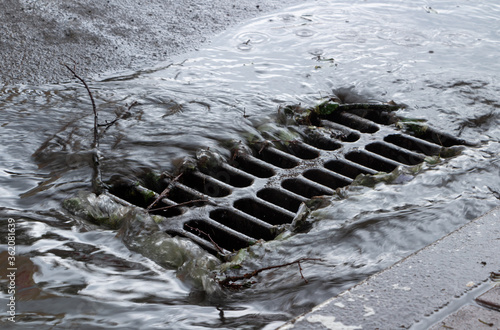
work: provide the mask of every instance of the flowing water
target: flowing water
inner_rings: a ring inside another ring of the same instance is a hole
[[[148,169],[171,172],[183,157],[193,155],[199,148],[209,148],[229,157],[224,142],[243,140],[250,134],[259,135],[258,126],[275,121],[279,105],[299,103],[311,105],[334,89],[351,87],[373,100],[402,102],[409,106],[398,112],[399,116],[428,119],[431,125],[465,139],[480,142],[478,147],[465,149],[461,155],[428,166],[412,180],[398,184],[378,184],[373,188],[359,187],[348,190],[347,196],[314,214],[318,220],[310,232],[261,246],[246,266],[248,270],[289,262],[301,257],[321,258],[321,261],[301,263],[304,281],[295,265],[262,273],[251,287],[237,292],[223,290],[212,296],[180,279],[175,269],[164,269],[142,255],[129,250],[113,231],[90,224],[68,214],[62,207],[63,200],[90,188],[93,115],[85,89],[75,81],[56,85],[30,86],[4,86],[0,92],[1,236],[5,244],[8,218],[16,220],[16,247],[18,271],[16,321],[23,328],[119,329],[148,328],[185,329],[272,329],[450,232],[499,204],[500,192],[500,79],[500,5],[495,1],[348,1],[318,0],[249,21],[220,35],[207,48],[175,58],[172,62],[138,72],[123,72],[88,81],[98,105],[101,122],[112,121],[118,112],[123,117],[106,131],[100,142],[103,177],[119,174],[132,178]],[[7,281],[2,280],[1,304],[7,303]],[[4,312],[0,317],[6,329],[10,324]],[[2,279],[7,266],[2,253]]]

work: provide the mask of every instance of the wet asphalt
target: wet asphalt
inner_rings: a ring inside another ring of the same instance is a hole
[[[69,80],[71,76],[61,64],[75,65],[82,76],[97,76],[103,73],[140,69],[169,59],[174,55],[194,50],[209,42],[212,36],[223,30],[244,20],[270,11],[301,2],[298,0],[242,0],[237,2],[225,0],[191,0],[179,1],[149,0],[145,2],[133,0],[111,0],[107,1],[95,0],[4,0],[0,12],[0,85],[56,83]]]

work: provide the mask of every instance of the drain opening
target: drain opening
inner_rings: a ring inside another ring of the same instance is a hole
[[[311,169],[304,172],[303,176],[313,181],[330,188],[335,189],[349,185],[353,180],[348,180],[332,173],[330,173],[324,170],[318,169]]]
[[[232,166],[260,178],[268,178],[274,176],[275,174],[274,170],[267,165],[263,162],[250,156],[237,156],[231,163]]]
[[[196,200],[200,200],[204,199],[204,196],[200,194],[195,194],[189,191],[180,185],[178,185],[171,189],[167,198],[177,203],[183,203],[192,201]],[[197,202],[192,204],[192,205],[199,206],[206,204],[206,202]]]
[[[265,204],[254,199],[248,198],[244,198],[234,202],[234,207],[246,213],[259,219],[272,225],[276,225],[288,223],[292,222],[294,216],[291,212],[286,214],[285,211],[280,211],[273,207]]]
[[[298,198],[290,194],[286,193],[279,189],[273,188],[265,188],[257,192],[258,197],[271,203],[279,206],[292,212],[297,212],[301,203],[307,199]]]
[[[385,137],[384,140],[385,141],[401,147],[409,150],[419,152],[429,156],[440,155],[441,147],[423,140],[410,136],[399,134],[393,134]]]
[[[153,191],[138,185],[132,185],[125,183],[119,183],[112,186],[109,192],[113,195],[126,201],[134,205],[142,208],[146,208],[154,202],[159,195]],[[183,213],[181,209],[175,207],[171,207],[163,210],[150,212],[156,214],[166,217],[174,217],[182,214]],[[173,203],[165,203],[165,198],[156,204],[154,208],[159,208],[176,205]]]
[[[376,142],[366,145],[366,150],[367,150],[380,155],[396,161],[402,164],[409,165],[414,165],[422,163],[424,160],[424,156],[396,147],[394,147],[388,144],[381,142]]]
[[[318,157],[319,157],[320,153],[316,150],[304,144],[297,142],[298,143],[291,142],[287,148],[288,152],[293,155],[299,158],[307,160],[314,159]]]
[[[332,160],[325,163],[324,166],[327,169],[340,174],[349,178],[354,179],[360,174],[374,174],[378,172],[368,168],[363,167],[360,165],[340,160]]]
[[[324,186],[319,185],[307,180],[297,178],[288,179],[284,180],[281,184],[283,188],[307,198],[311,198],[315,196],[327,195],[331,195],[335,192]]]
[[[211,197],[223,197],[229,195],[232,191],[220,183],[214,179],[210,177],[199,172],[185,172],[178,181],[183,184]]]
[[[396,122],[397,120],[396,116],[392,113],[384,111],[369,111],[363,110],[363,114],[357,114],[364,118],[379,124],[384,125],[390,125]]]
[[[372,154],[362,150],[356,150],[358,151],[353,151],[346,154],[345,158],[359,164],[375,170],[388,173],[393,171],[398,165],[398,164],[394,162],[374,154]]]
[[[249,238],[245,239],[243,235],[239,235],[231,233],[229,229],[225,230],[214,225],[205,220],[190,220],[184,224],[183,229],[188,232],[195,235],[208,242],[212,244],[212,241],[221,247],[229,251],[239,250],[239,249],[247,247],[255,241]]]
[[[272,164],[283,169],[287,169],[295,167],[299,164],[298,160],[284,152],[283,152],[272,147],[267,147],[257,152],[257,157],[268,163]]]
[[[344,112],[339,113],[333,113],[325,118],[329,120],[337,123],[357,130],[363,133],[374,133],[378,131],[379,127],[373,122],[353,114]]]
[[[275,236],[272,232],[270,226],[266,224],[258,224],[253,220],[226,209],[218,209],[213,211],[209,213],[210,218],[216,221],[221,224],[226,226],[238,232],[240,232],[250,237],[257,239],[272,240]]]
[[[250,186],[253,182],[253,178],[227,165],[223,164],[222,166],[217,167],[208,169],[206,168],[202,169],[202,172],[214,178],[219,181],[232,186],[240,188]]]
[[[306,140],[306,143],[316,148],[323,150],[331,151],[339,149],[342,147],[342,144],[332,139],[326,137],[321,134],[310,134]],[[338,134],[343,134],[342,132],[338,132]]]
[[[438,145],[446,147],[450,147],[456,145],[471,145],[462,139],[459,139],[451,135],[446,133],[440,132],[436,129],[419,123],[405,123],[403,124],[406,129],[406,133],[419,138]]]
[[[328,120],[321,120],[320,125],[330,130],[330,136],[335,139],[339,140],[343,142],[354,142],[360,139],[360,134],[354,131],[347,128],[346,126],[338,124]],[[334,149],[319,148],[321,149],[330,150],[336,150]],[[338,144],[340,149],[341,145]]]

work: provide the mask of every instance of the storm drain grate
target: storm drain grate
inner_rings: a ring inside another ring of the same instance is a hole
[[[219,163],[215,166],[185,172],[176,180],[171,177],[147,177],[139,184],[122,180],[112,185],[110,192],[117,197],[141,208],[146,208],[157,199],[166,188],[170,189],[167,197],[161,199],[149,212],[169,219],[160,223],[161,229],[173,235],[184,236],[194,241],[213,254],[231,252],[248,246],[258,240],[270,240],[276,237],[278,226],[292,222],[301,204],[314,196],[334,194],[336,189],[350,185],[358,175],[392,171],[399,166],[412,166],[422,163],[427,156],[451,155],[454,147],[472,144],[417,122],[398,124],[402,130],[395,129],[394,118],[385,112],[360,112],[361,114],[342,112],[316,118],[314,124],[321,129],[322,134],[306,134],[303,141],[294,141],[286,145],[257,144],[252,153],[237,153],[229,163]]]

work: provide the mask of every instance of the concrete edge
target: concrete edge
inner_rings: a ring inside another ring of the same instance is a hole
[[[420,323],[429,323],[434,315],[436,322],[445,317],[448,306],[462,305],[467,303],[466,294],[477,289],[488,280],[490,273],[500,269],[498,258],[498,247],[500,243],[500,206],[466,224],[449,234],[412,254],[379,273],[375,274],[351,288],[317,306],[307,313],[301,315],[281,326],[279,330],[298,329],[374,329],[407,328]]]

